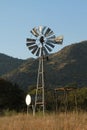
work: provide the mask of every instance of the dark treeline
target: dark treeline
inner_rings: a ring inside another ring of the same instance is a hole
[[[8,110],[6,109],[11,110],[20,111],[24,109],[25,103],[25,95],[24,91],[20,89],[18,85],[16,84],[13,85],[13,84],[5,80],[1,79],[0,80],[0,113],[4,110]]]
[[[76,109],[76,105],[77,105],[77,110],[80,111],[80,110],[87,111],[87,87],[82,87],[84,88],[77,88],[76,90],[68,92],[67,95],[67,101],[66,103],[66,98],[64,96],[64,92],[58,92],[56,96],[55,93],[54,89],[45,89],[45,109],[48,111],[65,111],[67,105],[67,111],[72,111]],[[14,110],[18,112],[25,111],[26,109],[25,98],[27,93],[31,94],[32,100],[31,106],[33,104],[34,106],[35,92],[35,88],[36,90],[35,86],[30,86],[28,91],[26,92],[24,92],[24,91],[20,89],[20,87],[16,84],[13,85],[13,84],[5,80],[1,79],[0,80],[0,113],[2,113],[4,109],[5,110]],[[76,104],[75,99],[75,95],[76,93],[76,98],[77,104]],[[76,87],[74,84],[71,86]]]

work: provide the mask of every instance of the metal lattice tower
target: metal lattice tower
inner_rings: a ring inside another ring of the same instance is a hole
[[[63,36],[56,37],[54,34],[54,33],[49,27],[43,26],[38,26],[40,27],[35,27],[31,30],[32,36],[32,38],[28,38],[26,39],[27,43],[28,44],[26,44],[29,49],[31,52],[32,53],[38,57],[39,57],[39,65],[38,69],[37,82],[36,92],[35,99],[35,111],[37,110],[38,106],[41,106],[43,113],[44,116],[45,105],[44,90],[45,83],[44,82],[44,57],[49,55],[51,51],[52,51],[56,44],[62,44],[63,40]]]

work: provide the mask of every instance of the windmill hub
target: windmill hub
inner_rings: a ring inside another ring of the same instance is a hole
[[[40,38],[40,41],[43,45],[44,39],[44,37],[42,35]]]

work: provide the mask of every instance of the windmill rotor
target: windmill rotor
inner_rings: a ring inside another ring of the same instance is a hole
[[[39,27],[35,27],[29,32],[31,32],[34,38],[27,38],[26,40],[27,44],[26,44],[29,49],[31,52],[33,54],[39,57],[43,55],[41,54],[45,55],[49,55],[50,51],[51,53],[52,51],[55,46],[55,44],[62,44],[63,40],[63,37],[62,36],[56,37],[54,33],[49,27],[45,26],[37,26]]]

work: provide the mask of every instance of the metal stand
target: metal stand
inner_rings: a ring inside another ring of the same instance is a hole
[[[38,70],[37,83],[36,93],[35,100],[35,113],[37,109],[38,110],[42,109],[43,113],[44,116],[44,107],[45,109],[44,102],[44,75],[43,62],[43,57],[42,55],[39,59],[39,65]]]
[[[76,113],[77,111],[77,100],[76,89],[78,88],[69,87],[63,88],[65,87],[59,87],[61,88],[57,88],[55,89],[56,103],[56,113],[58,110],[58,104],[59,94],[56,92],[61,92],[59,93],[63,92],[63,95],[62,93],[61,98],[64,94],[64,99],[63,97],[65,109],[65,113],[67,113],[68,101],[68,97],[67,97],[69,92],[74,91],[74,95],[75,109]]]
[[[33,105],[32,104],[33,116],[35,116],[35,106]]]
[[[29,112],[29,106],[27,104],[27,116]]]

